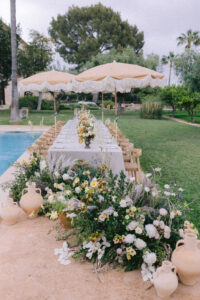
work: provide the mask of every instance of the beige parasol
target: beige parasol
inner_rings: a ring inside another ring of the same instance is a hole
[[[115,114],[117,114],[117,92],[126,93],[131,91],[131,88],[143,88],[147,86],[153,87],[158,86],[162,87],[164,83],[164,75],[153,70],[143,67],[137,65],[122,63],[115,62],[111,63],[100,65],[87,70],[76,76],[72,81],[72,87],[73,91],[78,92],[83,92],[87,93],[92,92],[92,93],[103,92],[101,93],[110,92],[115,92]]]
[[[54,109],[55,107],[55,102],[56,92],[62,90],[66,92],[72,91],[71,90],[71,82],[75,75],[64,72],[60,72],[52,70],[53,71],[50,71],[38,73],[20,81],[19,86],[19,90],[20,92],[31,91],[36,91],[40,93],[45,92],[51,91],[54,92]]]

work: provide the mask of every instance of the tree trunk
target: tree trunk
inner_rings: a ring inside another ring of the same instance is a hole
[[[92,101],[95,103],[97,103],[98,99],[98,93],[94,94],[93,93],[93,97]]]
[[[12,98],[11,109],[10,122],[16,122],[20,120],[19,111],[18,95],[17,82],[17,52],[16,33],[16,0],[10,0],[11,23],[11,44],[12,64]]]
[[[41,110],[42,98],[42,92],[39,92],[38,102],[37,111],[40,111]]]
[[[169,75],[169,79],[168,84],[170,87],[171,77],[172,67],[172,63],[170,61],[170,66]]]

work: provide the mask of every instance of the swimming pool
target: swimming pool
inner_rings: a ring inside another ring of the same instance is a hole
[[[0,175],[2,175],[23,153],[26,149],[26,147],[31,145],[41,134],[42,133],[24,132],[19,132],[15,131],[17,132],[0,132]]]

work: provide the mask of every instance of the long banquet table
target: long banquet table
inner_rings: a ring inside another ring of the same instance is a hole
[[[48,151],[48,155],[47,157],[50,169],[55,171],[60,168],[64,168],[69,165],[69,160],[79,159],[90,162],[93,165],[99,166],[105,164],[110,168],[111,168],[114,174],[119,174],[120,172],[125,170],[124,165],[122,152],[121,148],[117,145],[116,141],[109,132],[107,128],[102,121],[95,120],[95,124],[94,131],[96,135],[94,140],[91,141],[90,149],[86,149],[84,144],[80,144],[78,139],[77,130],[78,120],[76,117],[75,119],[68,121],[63,127],[60,133],[55,141]]]

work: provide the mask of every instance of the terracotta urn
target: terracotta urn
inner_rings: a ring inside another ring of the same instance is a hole
[[[59,215],[60,224],[63,229],[67,229],[71,228],[71,218],[67,218],[66,215],[66,213],[64,212],[60,212]]]
[[[189,233],[190,234],[185,234],[184,239],[177,242],[176,247],[172,255],[172,261],[175,266],[176,266],[177,272],[179,276],[182,283],[186,285],[194,285],[200,275],[200,240],[197,240],[197,236],[193,234]],[[183,244],[182,247],[178,245]]]
[[[2,202],[0,208],[0,217],[1,217],[4,224],[9,225],[14,225],[19,219],[22,213],[22,211],[20,207],[19,207],[17,203],[13,202]]]
[[[20,200],[20,205],[21,207],[30,218],[32,218],[36,217],[43,203],[43,199],[41,195],[41,189],[37,188],[32,184],[30,185],[22,191],[22,196]],[[25,193],[24,195],[24,191],[27,191],[26,195]],[[39,193],[37,192],[38,190],[39,192]]]
[[[177,288],[178,284],[178,279],[176,275],[176,269],[170,261],[163,261],[162,266],[157,269],[153,276],[153,282],[156,292],[159,297],[167,299]]]

